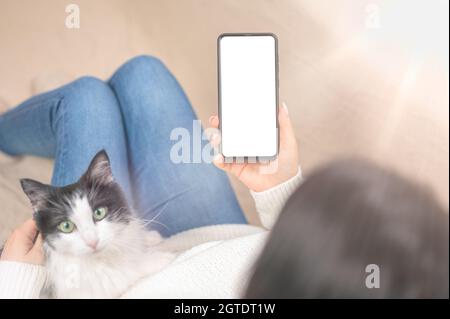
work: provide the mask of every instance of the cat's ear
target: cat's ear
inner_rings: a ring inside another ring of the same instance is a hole
[[[45,203],[48,199],[52,188],[50,185],[47,185],[31,179],[21,179],[20,182],[23,190],[25,194],[26,194],[30,201],[34,211],[37,212],[41,207],[45,205]]]
[[[84,176],[88,181],[103,184],[108,184],[114,182],[114,178],[112,174],[109,158],[105,150],[102,150],[95,155],[90,164]]]

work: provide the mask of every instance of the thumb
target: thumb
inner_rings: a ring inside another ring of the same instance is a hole
[[[36,225],[35,221],[31,218],[30,218],[21,225],[19,229],[20,230],[22,235],[23,235],[23,240],[25,240],[31,243],[34,239],[38,231]]]
[[[218,154],[214,157],[213,161],[214,165],[218,168],[225,171],[230,171],[230,164],[226,163],[225,162],[224,158],[222,154]]]
[[[43,245],[43,241],[42,236],[40,233],[37,237],[35,242],[30,252],[34,254],[37,253],[42,254],[43,250],[42,249]]]
[[[284,102],[283,101],[279,111],[278,121],[279,120],[280,142],[281,146],[289,146],[293,143],[295,143],[295,135],[289,115],[286,103]]]

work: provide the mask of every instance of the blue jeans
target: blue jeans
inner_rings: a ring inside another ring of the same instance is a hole
[[[51,184],[61,186],[76,182],[86,169],[93,156],[101,149],[105,149],[110,157],[113,174],[124,190],[130,203],[143,218],[155,221],[149,226],[167,236],[186,230],[202,226],[220,224],[241,224],[246,222],[226,175],[209,163],[175,164],[170,159],[170,149],[176,141],[170,141],[170,132],[175,128],[186,128],[192,135],[193,121],[197,118],[182,89],[172,74],[158,59],[147,56],[140,56],[130,60],[118,69],[107,83],[92,77],[83,77],[58,89],[33,97],[0,117],[0,150],[11,155],[31,154],[56,159]]]

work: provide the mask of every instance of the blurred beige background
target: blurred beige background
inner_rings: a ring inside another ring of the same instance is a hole
[[[299,143],[301,164],[306,175],[318,165],[340,157],[355,156],[370,158],[431,186],[444,205],[448,207],[449,175],[448,2],[444,0],[423,1],[403,0],[376,1],[362,0],[131,0],[83,0],[73,1],[51,0],[0,0],[0,98],[12,106],[29,97],[43,79],[47,84],[66,82],[88,73],[106,79],[124,61],[138,54],[150,54],[160,57],[179,79],[203,123],[217,109],[216,38],[221,32],[247,32],[270,31],[279,36],[280,76],[280,96],[288,105]],[[4,239],[11,229],[30,214],[28,203],[20,191],[17,179],[24,176],[49,181],[51,174],[51,161],[27,157],[15,160],[0,153],[0,239]],[[71,3],[79,4],[81,24],[80,30],[65,28],[65,6]],[[257,223],[253,206],[247,191],[233,179],[240,201],[251,221]]]

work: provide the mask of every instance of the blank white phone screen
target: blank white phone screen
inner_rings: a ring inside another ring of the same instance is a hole
[[[223,157],[274,157],[277,153],[277,95],[277,86],[276,79],[277,75],[276,46],[275,38],[269,35],[256,35],[252,36],[222,36],[219,41],[220,100],[221,110],[221,146]]]

